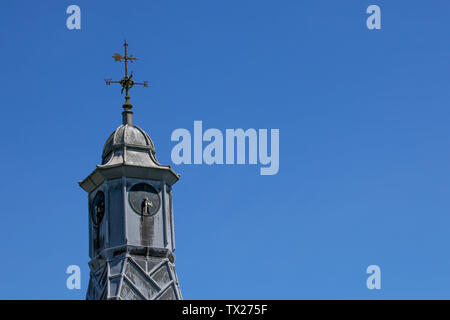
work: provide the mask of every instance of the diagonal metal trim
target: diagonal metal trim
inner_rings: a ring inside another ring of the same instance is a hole
[[[130,257],[128,257],[129,263],[131,266],[136,268],[138,272],[142,273],[142,276],[150,282],[157,290],[157,291],[161,290],[161,287],[147,274],[145,270],[144,270]],[[126,269],[125,266],[124,269]]]
[[[128,285],[137,295],[141,297],[142,300],[148,300],[141,292],[133,283],[126,275],[124,275],[123,280],[125,283],[125,285]],[[119,296],[121,299],[120,295],[121,293],[121,289],[119,292]],[[122,285],[121,288],[122,290]]]

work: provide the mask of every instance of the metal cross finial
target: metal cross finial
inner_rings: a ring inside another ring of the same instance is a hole
[[[105,79],[106,85],[110,85],[112,83],[119,83],[122,87],[121,93],[126,92],[125,101],[123,107],[125,111],[129,111],[132,107],[130,102],[129,91],[134,85],[143,85],[144,87],[148,87],[148,81],[140,82],[142,83],[132,81],[133,76],[133,72],[128,76],[128,62],[132,63],[138,59],[132,55],[128,55],[127,50],[128,44],[125,39],[123,47],[124,46],[125,55],[123,56],[118,53],[116,53],[112,56],[116,62],[117,61],[122,62],[123,59],[125,63],[125,76],[119,81],[113,81],[110,79]]]

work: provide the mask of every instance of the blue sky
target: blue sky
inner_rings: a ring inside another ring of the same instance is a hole
[[[129,40],[129,51],[141,59],[132,66],[136,80],[150,80],[151,89],[133,88],[134,121],[153,138],[160,163],[171,164],[182,177],[174,188],[174,203],[177,269],[184,299],[450,299],[450,107],[450,43],[448,39],[450,3],[444,0],[422,1],[311,1],[18,1],[1,1],[0,10],[2,124],[0,128],[3,143],[0,160],[3,182],[0,186],[1,205],[0,244],[2,253],[0,299],[84,299],[88,281],[88,196],[77,184],[99,164],[103,145],[110,133],[120,124],[123,99],[118,88],[104,86],[103,78],[121,78],[123,65],[113,62],[112,53],[121,52],[123,39]],[[174,144],[169,138],[175,128],[193,129],[193,120],[202,120],[204,128],[269,128],[280,129],[280,170],[276,176],[260,176],[258,165],[172,165],[170,155]],[[375,3],[382,9],[382,30],[371,31],[366,28],[366,8]],[[82,268],[82,290],[67,290],[65,269],[75,263]],[[81,7],[82,29],[69,31],[66,27],[66,8],[73,3]],[[381,291],[366,289],[366,268],[373,263],[381,267]]]

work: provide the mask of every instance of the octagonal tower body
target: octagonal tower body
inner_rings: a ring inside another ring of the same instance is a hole
[[[173,210],[172,201],[172,186],[180,177],[168,166],[159,164],[156,158],[153,142],[145,131],[132,124],[130,112],[125,111],[123,124],[116,129],[107,140],[103,149],[102,162],[80,185],[89,195],[89,230],[90,280],[86,299],[182,299],[174,264],[175,257],[173,253],[175,248]]]

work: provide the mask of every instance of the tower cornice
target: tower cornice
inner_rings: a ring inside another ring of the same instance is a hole
[[[179,180],[180,176],[172,170],[171,166],[147,167],[122,164],[118,164],[120,165],[104,166],[98,165],[96,169],[87,177],[83,180],[79,182],[80,187],[89,193],[93,191],[106,180],[118,179],[123,177],[156,180],[161,180],[171,186]]]

